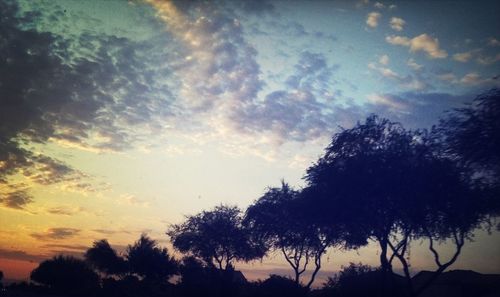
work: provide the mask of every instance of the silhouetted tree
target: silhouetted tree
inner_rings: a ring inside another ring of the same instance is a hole
[[[236,207],[220,205],[209,211],[204,211],[196,215],[188,216],[185,222],[181,224],[172,225],[167,233],[170,237],[175,248],[184,253],[189,253],[203,260],[209,265],[214,265],[221,270],[226,270],[232,267],[233,261],[238,260],[247,261],[261,257],[263,253],[262,249],[252,241],[247,231],[242,224],[242,220],[241,211]]]
[[[485,220],[480,197],[465,179],[462,171],[449,158],[442,158],[434,152],[426,131],[407,131],[399,124],[371,115],[363,124],[359,123],[353,128],[335,134],[323,157],[307,171],[306,179],[309,184],[305,191],[316,216],[322,217],[325,224],[340,225],[355,234],[362,234],[367,238],[376,241],[381,249],[380,258],[383,275],[389,275],[392,271],[392,261],[397,258],[402,264],[408,283],[408,288],[412,295],[417,295],[431,283],[419,288],[413,288],[409,271],[409,264],[406,258],[409,244],[412,239],[426,238],[429,242],[429,248],[433,255],[437,266],[435,273],[436,277],[454,262],[460,253],[466,237]],[[450,239],[455,246],[455,252],[449,261],[442,262],[434,245],[436,240]]]
[[[55,293],[73,295],[90,295],[99,287],[99,276],[89,267],[85,261],[69,256],[64,256],[60,255],[48,260],[44,261],[36,268],[31,273],[31,280],[49,287]]]
[[[380,291],[380,283],[383,278],[379,269],[376,269],[368,265],[364,265],[361,263],[356,264],[351,262],[346,266],[342,266],[340,271],[333,276],[328,278],[322,289],[318,293],[319,296],[328,296],[355,297],[376,296]],[[402,297],[407,296],[404,287],[404,278],[396,274],[392,274],[391,289],[395,296]]]
[[[446,152],[459,160],[465,165],[470,167],[476,171],[480,172],[480,176],[489,178],[489,182],[496,184],[500,183],[500,89],[493,89],[476,97],[472,104],[464,108],[455,109],[454,111],[449,112],[447,117],[441,121],[438,127],[440,136],[444,138],[444,143],[446,146]]]
[[[314,266],[310,279],[306,284],[306,288],[310,288],[317,274],[321,267],[321,260],[326,251],[329,246],[339,245],[341,240],[339,236],[326,226],[319,226],[305,214],[298,198],[301,192],[295,190],[283,181],[281,188],[269,188],[263,196],[256,201],[247,209],[245,217],[245,224],[248,225],[255,240],[263,242],[267,249],[281,252],[287,262],[292,268],[294,272],[294,280],[299,286],[301,276],[307,269],[309,264],[312,262]]]
[[[187,256],[182,259],[179,269],[181,277],[180,283],[177,284],[182,296],[190,297],[207,296],[217,296],[221,297],[226,296],[230,297],[239,296],[241,288],[246,285],[246,281],[240,272],[230,268],[223,270],[218,269],[212,265],[208,265],[202,261],[193,256]]]
[[[303,287],[294,280],[287,277],[284,277],[279,275],[271,274],[268,278],[263,281],[258,283],[258,287],[257,296],[262,297],[286,296],[289,297],[303,297],[307,296],[308,290],[307,288]]]
[[[208,281],[207,272],[207,268],[203,262],[192,256],[187,256],[182,259],[179,267],[179,271],[181,278],[180,285],[186,290],[196,290],[200,288],[199,292],[197,291],[198,295],[203,291],[202,287],[206,287]],[[190,292],[189,296],[196,295]]]
[[[500,215],[500,89],[493,89],[480,95],[467,107],[456,109],[448,113],[447,117],[440,121],[439,125],[434,130],[438,145],[443,151],[446,156],[458,161],[461,166],[470,171],[474,178],[472,181],[476,187],[482,190],[489,198],[488,206],[492,215],[496,216]],[[500,230],[500,224],[496,227]]]
[[[0,289],[4,288],[3,287],[3,285],[2,281],[4,276],[3,271],[0,270]]]
[[[119,276],[125,274],[128,270],[127,263],[124,258],[120,257],[112,247],[111,247],[106,239],[102,239],[94,242],[92,247],[86,251],[84,256],[86,261],[98,271],[105,274],[109,276],[114,275]]]
[[[153,280],[158,281],[165,281],[177,272],[178,265],[177,261],[168,254],[168,250],[165,248],[158,247],[157,242],[151,239],[147,235],[142,234],[138,241],[133,244],[128,246],[126,256],[129,265],[130,271],[149,281]]]

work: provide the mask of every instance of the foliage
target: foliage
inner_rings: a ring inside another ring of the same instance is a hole
[[[397,296],[402,297],[407,295],[404,289],[404,280],[400,275],[392,274],[391,289],[389,294],[384,294],[381,290],[380,282],[384,280],[380,270],[361,263],[356,264],[351,262],[348,266],[342,266],[340,271],[332,277],[329,277],[327,281],[319,292],[318,296],[331,296],[354,297],[377,296]]]
[[[263,281],[258,283],[257,296],[262,297],[286,296],[289,297],[303,297],[307,296],[308,288],[303,287],[299,284],[297,284],[295,280],[285,277],[279,275],[271,274],[267,279]]]
[[[143,233],[140,238],[132,245],[128,245],[126,257],[130,267],[130,271],[148,280],[162,280],[167,279],[177,272],[177,261],[170,256],[167,249],[158,247],[157,242],[151,239]]]
[[[92,292],[98,288],[99,277],[84,261],[70,256],[64,256],[60,255],[48,260],[44,261],[36,268],[31,273],[31,280],[50,287],[55,293],[75,295],[86,295]]]
[[[300,283],[300,277],[307,270],[309,262],[313,262],[314,268],[311,277],[306,286],[308,289],[314,281],[316,275],[321,267],[321,258],[329,246],[340,244],[340,235],[330,228],[318,225],[306,215],[300,203],[302,201],[299,198],[300,192],[295,190],[283,181],[281,188],[269,188],[264,195],[248,207],[245,216],[245,223],[251,231],[252,235],[255,240],[260,242],[268,249],[275,250],[281,252],[294,271],[295,276],[294,279],[297,285]]]
[[[86,261],[92,265],[95,269],[107,275],[122,275],[126,273],[128,269],[126,261],[116,253],[116,252],[109,244],[107,240],[104,239],[94,242],[92,247],[86,251],[84,256]]]
[[[381,249],[380,258],[382,271],[388,275],[392,270],[392,262],[395,257],[402,263],[412,291],[409,270],[409,264],[406,259],[408,244],[412,239],[423,238],[430,240],[429,246],[438,267],[437,274],[443,271],[456,260],[467,236],[485,220],[483,205],[478,192],[473,189],[461,170],[451,159],[443,158],[436,154],[426,131],[407,131],[399,124],[370,115],[363,124],[359,123],[353,128],[341,131],[334,136],[323,157],[307,171],[306,179],[309,185],[305,190],[314,214],[322,219],[325,224],[334,226],[338,224],[350,232],[377,241]],[[448,262],[441,262],[433,245],[434,241],[451,239],[456,247],[456,252]]]
[[[184,223],[171,226],[167,233],[170,237],[175,248],[184,253],[189,253],[203,260],[207,265],[214,265],[221,269],[227,270],[231,267],[234,260],[240,260],[247,261],[261,257],[263,253],[262,248],[253,242],[252,242],[248,232],[242,224],[242,220],[241,211],[236,207],[220,205],[209,211],[204,211],[196,215],[188,216]]]
[[[448,113],[448,117],[442,120],[437,128],[446,146],[446,152],[459,160],[464,164],[481,173],[482,177],[488,177],[490,182],[496,183],[500,182],[500,89],[493,89],[478,96],[471,105],[464,108],[460,108]]]
[[[231,297],[236,296],[240,296],[242,289],[247,283],[242,274],[238,271],[232,269],[222,270],[207,265],[203,262],[192,256],[187,256],[182,259],[179,271],[181,276],[181,280],[178,286],[182,296],[191,296],[195,297],[202,296],[226,296]]]

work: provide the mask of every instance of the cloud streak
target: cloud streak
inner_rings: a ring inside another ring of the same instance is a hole
[[[410,52],[425,52],[429,58],[434,59],[439,59],[446,58],[448,55],[446,51],[440,48],[439,44],[439,40],[428,35],[429,34],[424,33],[413,38],[409,38],[404,36],[390,35],[385,38],[386,42],[394,45],[398,45],[402,46],[409,47]]]
[[[51,240],[60,240],[64,239],[71,238],[79,234],[81,230],[80,229],[72,228],[49,228],[49,229],[43,232],[39,232],[31,233],[30,236],[38,240],[44,241]]]

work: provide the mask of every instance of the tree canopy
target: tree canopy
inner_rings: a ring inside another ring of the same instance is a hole
[[[86,295],[93,292],[98,286],[99,277],[87,264],[85,261],[69,256],[64,256],[60,255],[48,260],[43,261],[40,265],[31,272],[31,280],[47,286],[56,292],[74,295]]]
[[[136,274],[148,280],[158,280],[167,279],[177,272],[178,264],[176,260],[169,255],[167,249],[159,247],[156,241],[151,239],[143,233],[140,238],[132,245],[128,245],[126,256],[131,272]]]
[[[500,181],[500,89],[493,89],[480,95],[468,106],[450,111],[446,117],[440,121],[439,130],[439,135],[443,138],[448,153],[458,159],[467,166],[481,172],[481,175],[489,177],[491,182],[498,184]]]
[[[307,170],[306,180],[308,184],[305,190],[315,216],[321,217],[325,224],[334,225],[339,224],[354,234],[359,234],[378,243],[381,249],[380,258],[382,270],[387,273],[392,271],[392,262],[395,257],[401,261],[409,279],[409,263],[405,260],[408,250],[409,241],[413,239],[424,238],[430,241],[430,249],[435,258],[438,268],[436,272],[441,272],[454,262],[459,254],[467,236],[485,220],[485,214],[479,193],[473,189],[461,170],[454,162],[435,153],[429,134],[423,130],[412,131],[404,129],[401,125],[373,115],[367,118],[365,122],[335,134],[323,157]],[[456,252],[448,262],[442,263],[433,245],[434,241],[450,239],[456,245]]]
[[[248,207],[245,216],[245,223],[249,228],[255,240],[261,242],[268,250],[279,251],[294,271],[294,281],[299,285],[301,276],[307,269],[310,262],[314,267],[311,276],[305,287],[310,288],[321,266],[321,259],[328,247],[342,244],[341,233],[327,226],[319,225],[305,213],[300,203],[300,191],[295,190],[283,181],[281,187],[268,189],[265,194]]]
[[[252,241],[249,233],[242,223],[242,215],[240,209],[234,206],[230,206],[220,205],[209,211],[204,211],[196,215],[186,217],[185,223],[172,225],[167,232],[175,248],[184,253],[189,253],[201,259],[210,265],[214,265],[221,269],[226,269],[230,268],[235,260],[249,261],[261,257],[264,252],[260,246]]]
[[[94,268],[102,273],[109,275],[121,275],[127,272],[128,269],[126,261],[116,253],[116,252],[109,244],[107,240],[103,239],[94,242],[92,247],[85,252],[84,256],[86,261],[91,264]]]

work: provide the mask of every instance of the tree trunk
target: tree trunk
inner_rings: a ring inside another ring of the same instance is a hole
[[[388,245],[388,241],[387,237],[385,237],[381,239],[380,238],[379,242],[381,249],[380,259],[381,263],[382,285],[382,296],[387,297],[393,296],[392,287],[392,266],[388,260],[387,257]]]

